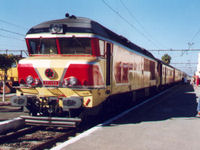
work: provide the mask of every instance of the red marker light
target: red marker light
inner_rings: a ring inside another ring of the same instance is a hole
[[[91,99],[87,99],[86,103],[85,104],[87,107],[89,103],[90,103]]]

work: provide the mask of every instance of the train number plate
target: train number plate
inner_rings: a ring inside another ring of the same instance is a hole
[[[59,81],[43,81],[43,85],[46,86],[59,86]]]

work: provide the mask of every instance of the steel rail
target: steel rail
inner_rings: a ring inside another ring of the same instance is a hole
[[[26,127],[17,131],[10,133],[5,134],[7,135],[1,135],[0,138],[0,144],[5,144],[3,143],[8,142],[13,139],[17,138],[21,136],[23,136],[32,132],[34,132],[40,128],[36,126],[35,127],[31,126],[33,127],[27,127],[29,128]]]
[[[34,145],[34,146],[29,149],[31,150],[43,150],[43,149],[51,147],[57,143],[55,142],[61,141],[59,140],[64,139],[68,138],[68,137],[76,134],[76,129],[72,129],[70,130],[66,133],[61,134],[54,137],[54,138],[47,141],[43,143],[36,145]]]

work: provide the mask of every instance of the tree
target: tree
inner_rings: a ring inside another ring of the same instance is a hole
[[[161,59],[163,59],[161,60],[167,64],[170,64],[171,60],[171,56],[167,54],[164,54]]]
[[[11,55],[4,54],[0,54],[0,69],[4,72],[3,81],[2,79],[3,87],[3,99],[1,100],[5,101],[5,87],[7,79],[7,73],[8,69],[10,69],[14,63],[20,59],[20,57],[10,54]]]

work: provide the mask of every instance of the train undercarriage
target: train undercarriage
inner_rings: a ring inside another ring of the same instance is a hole
[[[83,107],[82,106],[82,98],[80,97],[61,98],[59,99],[56,97],[50,97],[46,98],[46,97],[37,98],[36,96],[26,95],[22,95],[20,96],[15,96],[11,98],[11,102],[12,106],[18,106],[23,107],[24,111],[29,113],[29,116],[23,116],[21,117],[25,119],[26,124],[33,125],[42,125],[46,126],[46,125],[50,126],[69,127],[75,127],[83,120],[85,116],[84,112],[85,112]]]
[[[38,98],[37,96],[31,95],[27,95],[15,96],[11,98],[11,104],[14,106],[19,106],[23,107],[25,111],[29,113],[29,116],[22,116],[25,120],[27,124],[33,125],[37,125],[67,127],[76,127],[81,122],[86,120],[88,116],[94,116],[98,115],[102,113],[106,115],[112,114],[112,113],[122,109],[126,109],[140,102],[146,97],[154,95],[162,89],[166,88],[163,86],[159,89],[155,87],[147,88],[142,89],[113,95],[106,98],[103,103],[97,106],[91,108],[87,108],[83,106],[83,97],[76,96],[57,98],[59,97],[42,97]]]

